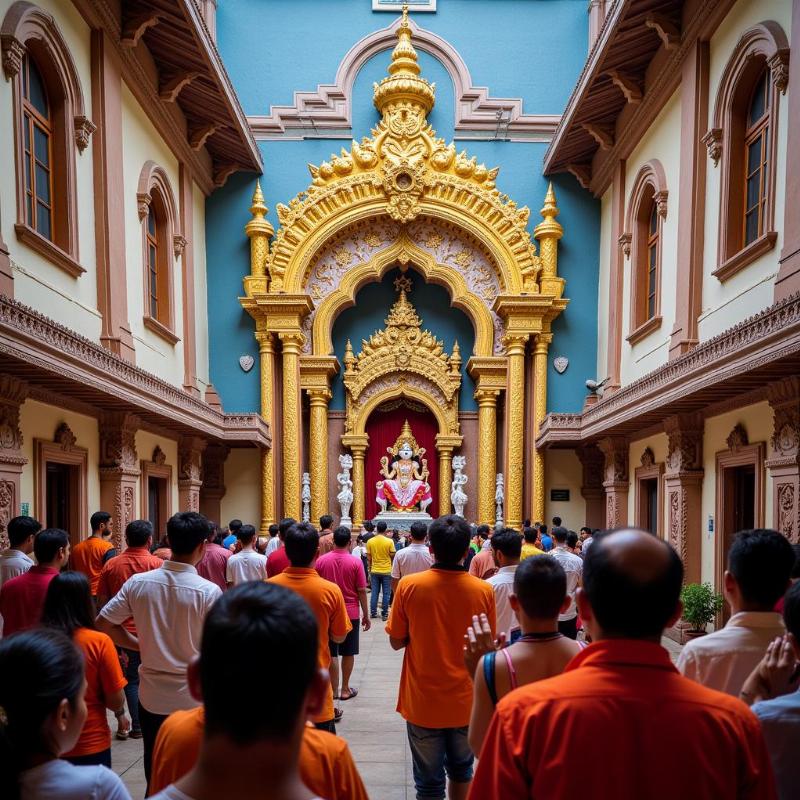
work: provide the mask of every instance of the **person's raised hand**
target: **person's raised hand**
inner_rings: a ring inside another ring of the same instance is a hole
[[[505,633],[501,633],[496,640],[492,635],[491,629],[487,615],[483,613],[479,616],[473,615],[471,624],[467,629],[464,639],[464,661],[468,674],[473,678],[477,664],[481,657],[487,653],[492,652],[503,647],[506,639]]]
[[[750,704],[789,693],[798,688],[798,682],[796,677],[797,669],[797,663],[794,646],[795,642],[793,634],[787,634],[773,640],[768,646],[765,654],[762,659],[745,682],[740,694],[741,698]]]

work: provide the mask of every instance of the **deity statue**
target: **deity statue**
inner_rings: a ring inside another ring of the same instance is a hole
[[[406,512],[414,511],[417,506],[424,513],[432,501],[430,486],[427,481],[429,473],[427,466],[427,461],[424,457],[426,450],[418,446],[407,419],[393,447],[387,448],[388,455],[381,458],[381,474],[385,478],[376,483],[377,495],[376,500],[384,513],[389,505],[393,511]]]
[[[341,517],[340,524],[346,527],[352,527],[350,516],[350,509],[354,499],[353,492],[353,484],[350,474],[353,464],[352,456],[348,454],[341,454],[338,459],[343,472],[337,473],[337,480],[340,490],[337,496],[341,512]]]
[[[454,512],[458,516],[464,517],[464,511],[468,498],[463,488],[468,481],[468,478],[463,472],[466,460],[464,456],[459,455],[452,458],[452,464],[454,471],[451,487],[451,502],[454,508]]]
[[[310,473],[304,472],[302,476],[301,488],[302,514],[302,518],[303,522],[310,522],[311,483]]]

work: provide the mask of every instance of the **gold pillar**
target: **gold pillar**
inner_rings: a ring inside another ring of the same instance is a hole
[[[362,525],[365,517],[365,492],[364,469],[366,444],[351,444],[350,448],[353,460],[353,492],[354,496],[352,517],[354,527],[358,527]]]
[[[532,521],[545,522],[545,488],[544,473],[545,467],[544,452],[536,447],[536,443],[541,425],[546,415],[547,381],[547,365],[548,349],[553,337],[551,333],[542,333],[537,335],[534,347],[534,403],[532,491]]]
[[[257,332],[256,337],[259,344],[261,389],[261,415],[266,421],[269,427],[271,435],[275,435],[274,394],[274,341],[272,332]],[[261,450],[261,465],[262,487],[260,534],[266,537],[269,525],[275,522],[274,495],[275,476],[274,471],[274,459],[272,447]]]
[[[301,400],[299,376],[299,357],[305,337],[300,330],[279,332],[278,337],[282,344],[282,361],[283,383],[282,389],[283,413],[282,439],[283,453],[283,514],[288,517],[301,518],[301,500],[300,481],[301,459]]]
[[[452,513],[452,506],[450,498],[452,479],[452,455],[453,451],[451,447],[443,446],[439,446],[439,516]]]
[[[523,519],[523,490],[525,427],[524,385],[525,381],[525,350],[528,334],[524,333],[511,333],[505,335],[503,341],[508,359],[508,381],[506,395],[507,462],[505,477],[505,499],[504,512],[507,526],[517,529],[521,527]]]
[[[495,480],[497,471],[496,454],[496,408],[499,390],[493,389],[478,389],[475,393],[475,398],[478,404],[478,456],[479,474],[478,497],[478,523],[493,525],[495,518]]]
[[[311,520],[316,524],[320,517],[328,512],[328,404],[332,395],[329,389],[316,389],[308,389],[310,408],[309,443],[309,468],[311,480]]]

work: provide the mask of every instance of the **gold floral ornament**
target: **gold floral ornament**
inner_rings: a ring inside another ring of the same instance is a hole
[[[425,448],[420,448],[417,441],[414,436],[408,420],[405,420],[400,433],[392,447],[387,448],[387,452],[393,456],[397,456],[404,444],[408,444],[415,456],[422,457],[426,452]]]

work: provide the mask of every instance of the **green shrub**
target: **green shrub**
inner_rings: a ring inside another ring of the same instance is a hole
[[[707,624],[713,620],[718,612],[722,609],[723,601],[722,595],[716,594],[709,583],[698,584],[694,583],[685,585],[681,592],[680,598],[684,606],[683,619],[690,624],[692,631],[704,631]]]

